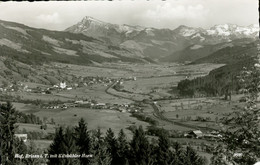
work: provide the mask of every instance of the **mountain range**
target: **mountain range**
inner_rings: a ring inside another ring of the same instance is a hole
[[[125,25],[120,25],[108,23],[89,17],[84,17],[80,22],[62,31],[54,31],[29,27],[21,24],[5,21],[0,21],[0,45],[1,55],[11,57],[22,62],[31,64],[51,61],[78,64],[82,65],[106,62],[130,62],[134,63],[173,62],[193,62],[207,57],[228,47],[233,48],[237,48],[242,47],[255,41],[258,35],[258,25],[252,25],[244,27],[236,25],[227,24],[221,25],[217,25],[209,29],[187,27],[182,25],[175,29],[160,29],[137,26]]]
[[[209,29],[187,27],[187,26],[182,25],[173,30],[169,29],[160,29],[137,26],[125,25],[120,25],[108,23],[86,16],[81,21],[65,30],[66,31],[74,33],[81,33],[104,41],[112,45],[120,46],[120,47],[132,50],[137,54],[157,60],[164,59],[161,61],[168,61],[175,62],[191,61],[198,58],[204,57],[218,50],[227,46],[241,45],[253,41],[257,38],[259,29],[257,24],[244,27],[232,24],[215,25]],[[201,52],[200,56],[196,55],[191,55],[194,51]],[[184,53],[181,51],[187,52],[187,48],[189,53],[189,57],[183,57],[188,53]]]

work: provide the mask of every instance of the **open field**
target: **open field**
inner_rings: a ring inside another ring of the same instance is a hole
[[[116,104],[114,103],[121,104],[129,103],[133,102],[127,99],[119,98],[108,94],[104,91],[108,88],[102,84],[94,84],[96,85],[85,87],[83,87],[75,89],[68,91],[62,91],[56,94],[55,95],[59,97],[64,97],[76,100],[83,99],[91,99],[95,100],[100,103],[107,103]]]
[[[191,128],[183,127],[185,126],[176,125],[172,123],[169,123],[164,121],[160,121],[159,124],[158,128],[159,127],[160,128],[164,128],[165,130],[169,130],[169,131],[173,130],[178,131],[182,131],[186,132],[192,130]]]
[[[19,111],[21,112],[25,112],[32,108],[32,106],[28,104],[13,102],[12,103],[14,108]]]
[[[243,103],[234,102],[230,102],[221,100],[215,100],[207,99],[203,102],[204,101],[198,101],[198,99],[194,99],[194,100],[190,99],[187,101],[181,99],[181,100],[164,101],[160,101],[158,104],[160,105],[164,115],[166,116],[170,119],[181,119],[190,116],[192,120],[193,119],[194,119],[198,116],[205,117],[203,118],[209,117],[214,121],[215,121],[215,117],[219,117],[223,116],[223,114],[231,112],[235,111],[234,110],[233,108],[238,106],[239,107],[243,105]]]
[[[127,91],[126,95],[129,95],[129,97],[137,97],[140,101],[139,97],[146,97],[143,95],[149,95],[150,98],[154,99],[158,99],[166,96],[170,96],[169,92],[171,88],[177,86],[178,82],[186,78],[187,76],[191,79],[196,77],[205,75],[214,68],[222,66],[222,65],[203,64],[197,65],[179,65],[175,64],[169,65],[161,65],[163,66],[149,64],[151,65],[146,65],[142,66],[136,65],[133,67],[126,65],[125,67],[129,70],[133,70],[127,75],[121,76],[126,78],[131,77],[136,77],[136,81],[123,81],[122,90]],[[132,72],[135,73],[133,76]]]
[[[216,130],[220,129],[219,120],[227,114],[235,111],[240,109],[237,107],[243,107],[244,103],[242,103],[238,102],[235,97],[235,99],[231,101],[225,101],[218,98],[196,98],[192,99],[180,99],[174,100],[158,101],[157,105],[158,104],[160,108],[162,115],[166,117],[170,120],[173,121],[185,124],[196,127],[211,128]]]
[[[25,129],[25,130],[29,132],[34,132],[32,131],[37,132],[41,132],[46,134],[49,133],[54,133],[55,131],[55,126],[53,125],[47,124],[47,128],[46,130],[40,129],[40,127],[41,125],[34,124],[18,123],[17,122],[18,129],[21,130]]]
[[[134,93],[124,92],[118,91],[112,88],[111,87],[108,91],[110,94],[118,96],[119,98],[123,98],[128,99],[126,98],[137,101],[142,101],[144,99],[148,99],[151,97],[148,95],[140,93],[138,94],[139,93]]]
[[[88,125],[88,129],[95,129],[100,128],[104,134],[108,128],[112,128],[116,134],[121,130],[119,129],[124,129],[128,137],[131,137],[131,132],[126,128],[130,127],[128,126],[137,125],[135,126],[142,125],[145,129],[149,124],[145,122],[137,120],[137,119],[130,116],[130,113],[123,113],[118,111],[112,110],[107,110],[103,109],[101,110],[97,109],[77,108],[69,108],[65,110],[59,109],[42,109],[38,107],[37,111],[33,105],[20,104],[15,103],[14,107],[19,107],[16,105],[19,105],[23,112],[29,113],[33,113],[33,114],[42,118],[46,117],[49,121],[53,118],[56,126],[47,124],[47,130],[45,131],[40,129],[40,125],[30,124],[18,123],[19,129],[20,130],[26,129],[28,131],[32,131],[50,133],[55,133],[55,127],[60,125],[63,126],[76,126],[80,118],[84,118]]]
[[[34,93],[22,92],[12,92],[11,95],[16,96],[20,96],[21,99],[26,100],[35,100],[50,101],[58,100],[63,101],[74,100],[74,99],[66,97],[60,96],[49,94]]]
[[[48,148],[53,141],[51,140],[29,140],[24,144],[29,145],[31,141],[37,146],[35,147],[43,151],[47,151],[48,149]]]
[[[128,81],[124,82],[123,87],[125,90],[136,93],[147,94],[155,92],[160,90],[164,88],[169,88],[177,85],[177,83],[185,78],[185,76],[171,76],[169,77],[159,77],[143,78],[139,78],[135,81]]]
[[[77,108],[70,108],[62,111],[48,110],[43,110],[39,112],[35,113],[35,115],[42,117],[53,118],[56,123],[56,125],[66,125],[73,126],[77,125],[80,118],[84,118],[87,123],[88,123],[88,127],[89,129],[93,129],[100,128],[102,132],[106,132],[107,128],[112,128],[116,134],[121,130],[119,129],[125,129],[130,126],[133,125],[142,125],[145,127],[149,125],[148,123],[140,121],[134,118],[130,117],[130,113],[124,113],[112,110],[99,110],[95,109]],[[126,130],[125,130],[128,135],[131,135],[130,131]]]
[[[95,66],[81,66],[69,64],[55,63],[52,66],[57,68],[62,69],[68,73],[71,74],[78,76],[96,76],[116,78],[140,77],[144,77],[161,76],[178,74],[189,73],[206,74],[213,69],[214,69],[224,65],[220,64],[202,64],[192,65],[168,64],[141,64],[119,63],[105,63],[104,62],[102,66],[99,65]]]

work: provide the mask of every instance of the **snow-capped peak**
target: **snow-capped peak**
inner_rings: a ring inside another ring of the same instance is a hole
[[[229,29],[229,25],[227,24],[223,24],[221,25],[216,25],[217,30],[218,29],[222,29],[227,30]]]
[[[81,22],[83,23],[84,22],[88,22],[86,21],[90,22],[93,22],[104,23],[106,22],[101,21],[90,16],[85,16],[82,20]]]
[[[101,21],[90,16],[86,16],[76,25],[80,28],[78,29],[83,29],[88,30],[86,29],[96,28],[113,29],[120,33],[128,33],[132,31],[140,31],[145,29],[144,27],[138,26],[133,26],[124,24],[122,25],[114,24]]]
[[[174,31],[178,34],[186,38],[194,41],[195,42],[199,41],[205,43],[209,43],[207,42],[211,41],[214,43],[214,41],[217,37],[222,43],[223,41],[227,42],[231,41],[235,39],[246,38],[254,38],[258,37],[259,25],[255,24],[253,24],[249,26],[239,26],[235,24],[231,24],[227,23],[226,24],[222,24],[216,25],[208,29],[196,28],[189,27],[182,25],[175,29]]]
[[[199,31],[199,29],[195,28],[188,27],[188,26],[181,25],[176,29],[174,30],[181,35],[185,37],[188,37],[193,35]]]
[[[241,35],[245,37],[249,37],[251,35],[253,36],[258,32],[259,28],[256,24],[248,26],[240,26],[233,24],[224,24],[220,25],[216,25],[211,28],[207,30],[206,30],[208,35],[228,36],[232,35],[239,36],[237,35],[241,36]]]

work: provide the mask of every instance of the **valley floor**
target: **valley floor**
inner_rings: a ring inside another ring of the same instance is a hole
[[[108,128],[112,128],[116,134],[122,129],[126,130],[127,136],[130,138],[132,134],[129,127],[141,125],[149,131],[149,127],[154,126],[173,132],[173,134],[182,138],[173,138],[173,140],[187,143],[191,140],[194,146],[198,146],[202,143],[211,143],[204,139],[188,139],[183,137],[183,133],[193,130],[200,130],[207,134],[209,131],[221,129],[218,121],[224,114],[233,111],[232,107],[240,106],[238,98],[229,102],[221,100],[220,98],[200,98],[178,99],[171,91],[172,87],[176,86],[179,81],[187,78],[191,79],[195,77],[206,75],[213,69],[222,66],[214,64],[187,65],[169,64],[156,65],[154,64],[141,65],[137,64],[135,65],[123,63],[121,64],[104,64],[102,67],[98,66],[81,66],[56,63],[44,67],[53,71],[57,70],[68,77],[67,85],[71,88],[57,89],[56,88],[49,90],[54,86],[37,83],[24,82],[28,89],[35,89],[40,86],[42,92],[22,91],[10,91],[2,92],[2,96],[7,96],[15,98],[14,107],[19,111],[29,114],[31,113],[45,120],[47,127],[46,131],[41,129],[41,125],[18,123],[20,131],[25,130],[28,132],[42,132],[47,135],[53,133],[58,125],[64,125],[75,126],[78,122],[80,118],[84,118],[88,124],[88,129],[93,129],[100,128],[104,134]],[[40,148],[45,149],[49,146],[51,140],[43,139],[34,140]],[[143,120],[133,116],[133,112],[146,116]],[[146,121],[147,117],[157,123],[156,126]],[[208,119],[205,121],[200,119]]]

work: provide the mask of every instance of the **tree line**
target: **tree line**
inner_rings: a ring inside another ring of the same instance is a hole
[[[49,158],[48,164],[51,165],[56,164],[63,165],[73,165],[77,164],[82,165],[86,165],[90,164],[97,165],[165,165],[202,165],[206,163],[206,159],[198,155],[194,149],[190,146],[182,147],[179,143],[171,142],[166,132],[159,134],[157,140],[148,138],[142,126],[134,129],[132,139],[129,141],[122,129],[116,137],[112,129],[108,129],[104,137],[99,129],[93,131],[87,130],[87,124],[82,118],[76,127],[73,128],[69,127],[64,128],[60,126],[56,131],[53,142],[48,150],[48,155],[55,155],[55,157]],[[58,157],[62,154],[77,154],[83,156],[79,158],[68,158],[62,159]],[[86,158],[84,155],[91,155],[91,157]]]
[[[243,72],[243,68],[248,67],[248,68],[253,66],[253,62],[252,58],[249,58],[239,62],[226,65],[222,67],[212,70],[207,76],[194,78],[195,79],[186,79],[179,82],[177,88],[180,96],[187,97],[205,96],[209,97],[222,96],[224,95],[226,100],[231,93],[238,93],[241,88],[242,88],[240,83],[239,81],[239,77],[242,70]]]
[[[158,135],[158,139],[152,139],[147,136],[142,126],[134,129],[132,139],[128,140],[124,131],[121,129],[117,137],[111,129],[108,129],[105,135],[102,134],[100,129],[92,130],[88,130],[86,122],[82,118],[76,127],[57,127],[53,140],[53,141],[47,151],[44,152],[39,150],[31,141],[30,144],[26,144],[14,136],[17,128],[15,125],[18,118],[18,113],[9,101],[7,104],[0,104],[0,129],[1,133],[0,146],[0,164],[7,165],[12,165],[16,164],[20,165],[29,164],[37,164],[45,162],[50,165],[150,165],[169,165],[202,165],[206,163],[206,161],[203,157],[199,156],[191,146],[183,147],[179,144],[170,140],[167,132],[162,132]],[[48,155],[46,159],[21,159],[15,158],[15,154],[19,154],[23,155],[30,154],[46,154]],[[80,157],[74,158],[58,158],[62,154],[73,154],[80,155]]]

